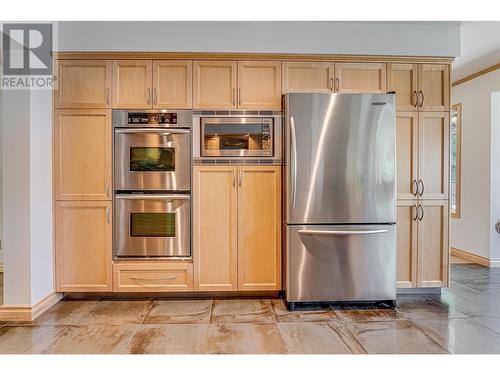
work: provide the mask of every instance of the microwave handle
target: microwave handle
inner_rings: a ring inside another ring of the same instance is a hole
[[[164,134],[189,134],[190,130],[186,129],[182,129],[164,128],[159,129],[155,128],[156,129],[148,128],[136,128],[132,129],[115,129],[115,133],[120,134],[126,134],[143,133]]]
[[[185,194],[119,194],[114,196],[116,199],[129,200],[189,200],[191,195]]]

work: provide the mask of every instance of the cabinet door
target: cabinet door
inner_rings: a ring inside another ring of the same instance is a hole
[[[386,63],[335,63],[336,91],[347,93],[386,93]]]
[[[417,200],[399,201],[397,203],[397,288],[411,288],[417,286],[417,235]]]
[[[195,166],[193,170],[193,249],[194,271],[194,290],[203,291],[237,291],[237,190],[236,181],[237,167],[219,166]]]
[[[332,92],[334,89],[334,64],[330,62],[283,62],[282,67],[282,89],[283,93],[304,91],[311,92]]]
[[[238,290],[249,291],[264,290],[268,291],[281,289],[281,205],[280,196],[281,188],[280,184],[281,178],[280,167],[264,166],[239,167],[238,215]]]
[[[420,64],[419,69],[419,88],[421,91],[420,106],[420,110],[425,111],[449,111],[449,96],[450,88],[449,67],[448,65],[428,64]]]
[[[152,61],[148,60],[113,60],[113,108],[144,108],[152,106]]]
[[[422,199],[448,199],[449,161],[449,114],[446,112],[419,112],[419,177],[422,181],[420,188],[420,195],[423,191]]]
[[[54,92],[54,108],[105,108],[110,107],[111,93],[111,62],[104,60],[57,60],[57,75],[56,88]]]
[[[238,61],[238,108],[263,109],[272,109],[281,110],[281,61]]]
[[[155,60],[153,63],[153,107],[159,108],[192,109],[192,62],[181,60]]]
[[[237,107],[236,99],[237,79],[237,61],[193,61],[193,108],[204,109],[233,109]]]
[[[397,112],[396,132],[397,170],[397,199],[412,199],[416,198],[417,192],[418,170],[418,112]]]
[[[103,292],[112,290],[112,256],[111,239],[112,235],[111,212],[111,202],[100,201],[76,202],[65,201],[67,202],[56,202],[55,206],[56,220],[56,283],[58,292]]]
[[[448,227],[449,223],[448,201],[426,200],[420,201],[418,224],[418,287],[448,287],[449,261]]]
[[[112,173],[111,168],[111,152],[112,147],[111,128],[111,110],[54,110],[54,166],[55,200],[110,200],[112,187],[111,180]]]
[[[387,91],[396,91],[396,96],[397,110],[410,111],[417,111],[417,106],[418,95],[417,88],[418,84],[417,80],[418,72],[418,64],[397,64],[389,63],[387,66]]]

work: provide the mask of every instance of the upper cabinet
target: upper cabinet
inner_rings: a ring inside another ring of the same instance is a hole
[[[334,62],[283,62],[282,69],[282,93],[307,91],[310,92],[334,92]]]
[[[345,63],[341,62],[339,63],[335,63],[335,91],[346,93],[386,93],[386,63]]]
[[[152,60],[113,60],[113,89],[112,100],[114,108],[142,108],[151,107],[153,102],[152,83]]]
[[[449,110],[449,93],[450,89],[449,72],[449,66],[440,64],[409,64],[389,63],[387,69],[387,73],[388,91],[395,91],[397,95],[397,109],[404,111],[436,111],[440,112]]]
[[[237,108],[237,100],[236,96],[237,84],[237,61],[193,61],[193,108],[206,109],[232,109]]]
[[[159,108],[188,109],[192,108],[192,62],[183,60],[153,60],[153,95],[152,99],[154,108]]]
[[[54,104],[55,108],[107,108],[111,106],[111,61],[105,60],[59,60],[57,63],[57,85],[54,91]]]
[[[279,110],[281,107],[281,61],[238,61],[238,108],[245,108],[274,109]]]

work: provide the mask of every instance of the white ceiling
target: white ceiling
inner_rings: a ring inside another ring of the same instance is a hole
[[[461,55],[454,60],[452,72],[452,81],[456,81],[495,64],[500,63],[500,22],[461,22]]]

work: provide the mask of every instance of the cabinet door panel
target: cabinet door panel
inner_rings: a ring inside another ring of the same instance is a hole
[[[449,259],[448,230],[448,201],[424,201],[419,202],[421,206],[419,211],[418,248],[418,287],[448,287]]]
[[[105,108],[110,107],[111,83],[111,62],[104,60],[57,60],[57,75],[56,88],[54,92],[54,108]]]
[[[54,125],[54,166],[55,200],[111,200],[111,150],[112,146],[111,135],[111,110],[56,110],[54,114],[55,118]]]
[[[193,61],[193,108],[204,109],[232,109],[237,107],[236,99],[237,79],[237,61]]]
[[[412,199],[416,198],[417,188],[416,183],[418,179],[418,112],[397,112],[396,141],[397,159],[397,199]]]
[[[164,108],[187,109],[192,108],[192,62],[181,60],[155,60],[153,63],[153,106],[156,108]]]
[[[334,64],[330,62],[283,62],[282,68],[283,80],[283,93],[292,92],[308,91],[309,92],[332,92],[334,87]]]
[[[56,280],[58,292],[100,292],[112,290],[112,258],[111,239],[112,235],[111,212],[111,202],[98,201],[78,202],[56,202],[55,208],[56,218],[55,232],[56,236]]]
[[[335,63],[335,75],[337,83],[336,91],[348,93],[386,93],[386,63]]]
[[[238,290],[252,291],[259,290],[279,290],[281,286],[281,206],[280,195],[281,189],[280,182],[281,176],[280,167],[256,167],[239,167],[238,218]]]
[[[281,62],[277,61],[238,61],[238,108],[274,109],[279,110],[281,107]]]
[[[391,63],[387,65],[387,91],[396,91],[396,96],[397,110],[410,111],[417,111],[417,88],[418,84],[417,80],[418,66],[417,64],[395,64]]]
[[[449,161],[449,114],[445,112],[419,112],[419,178],[423,183],[420,189],[423,190],[422,199],[448,199]]]
[[[397,288],[411,288],[417,286],[417,222],[415,219],[417,213],[416,208],[416,201],[398,201],[397,206]]]
[[[217,166],[195,166],[193,172],[193,249],[194,271],[194,290],[203,291],[232,291],[237,290],[237,196],[236,177],[237,167]]]
[[[420,107],[420,110],[425,111],[449,111],[449,96],[450,88],[449,67],[448,65],[428,64],[421,64],[419,71],[419,88],[422,92]]]
[[[148,60],[115,60],[113,63],[113,108],[146,108],[152,106],[152,61]]]

